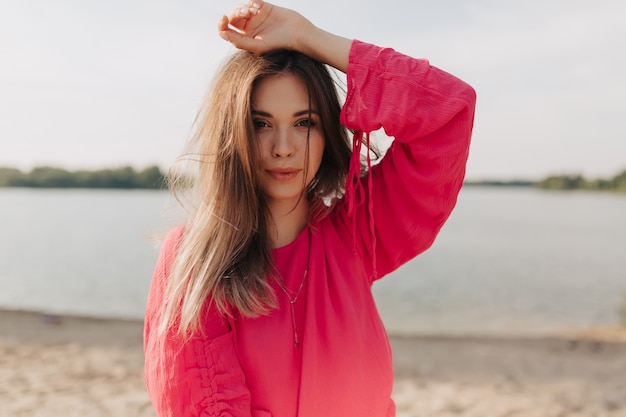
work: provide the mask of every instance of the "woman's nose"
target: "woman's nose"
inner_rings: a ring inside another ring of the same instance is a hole
[[[292,133],[290,133],[288,129],[278,129],[275,136],[272,149],[272,156],[277,157],[288,157],[293,155],[296,150]]]

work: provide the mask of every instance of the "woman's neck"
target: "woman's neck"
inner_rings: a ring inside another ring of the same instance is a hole
[[[309,211],[309,205],[307,199],[303,196],[294,208],[294,202],[269,202],[268,207],[270,214],[268,221],[267,228],[269,233],[270,243],[272,248],[277,248],[288,245],[297,237],[307,224]]]

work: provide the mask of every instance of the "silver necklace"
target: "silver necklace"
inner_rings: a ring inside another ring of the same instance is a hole
[[[308,275],[308,270],[310,262],[311,242],[311,233],[309,229],[308,234],[308,246],[307,261],[304,272],[303,277],[297,290],[295,296],[292,297],[290,293],[283,283],[283,279],[281,274],[276,270],[279,276],[278,284],[281,289],[286,295],[288,297],[290,306],[294,336],[294,348],[297,349],[300,347],[298,335],[297,330],[297,326],[294,306],[300,295],[304,286],[304,284]]]

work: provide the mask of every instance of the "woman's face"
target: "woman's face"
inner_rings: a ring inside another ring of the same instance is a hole
[[[322,159],[325,143],[321,128],[321,121],[315,108],[309,109],[309,98],[305,84],[296,76],[291,74],[283,74],[264,77],[252,91],[252,116],[260,152],[260,164],[258,168],[259,184],[269,203],[290,203],[294,207],[302,197],[303,192],[318,171]],[[307,135],[308,137],[308,156],[307,153]]]

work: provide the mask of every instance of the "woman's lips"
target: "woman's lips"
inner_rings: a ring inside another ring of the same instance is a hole
[[[266,171],[271,177],[277,181],[285,182],[294,179],[298,174],[300,170],[295,168],[276,168],[272,169],[267,169]]]

